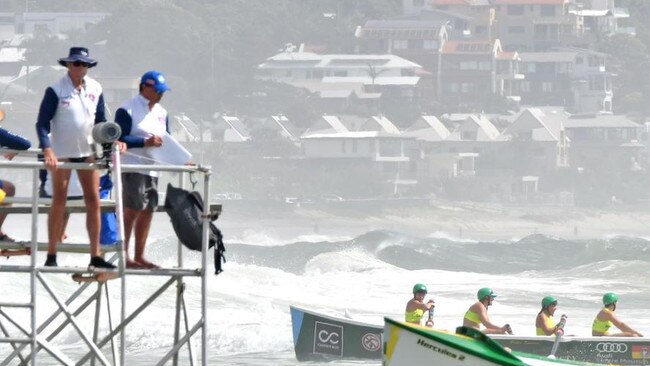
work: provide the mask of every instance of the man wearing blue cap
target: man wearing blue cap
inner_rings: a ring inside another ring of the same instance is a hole
[[[52,172],[52,203],[48,219],[48,253],[45,266],[57,266],[56,245],[63,235],[63,221],[71,169],[57,169],[58,161],[77,163],[83,162],[90,163],[95,161],[92,146],[92,129],[95,124],[105,122],[105,106],[101,84],[86,75],[89,68],[95,67],[98,63],[89,56],[88,49],[83,47],[71,47],[67,58],[58,59],[59,64],[67,68],[66,75],[46,89],[39,111],[36,127],[40,147],[43,151],[45,166]],[[100,229],[99,172],[94,169],[78,169],[77,174],[82,187],[86,209],[86,223],[91,249],[91,259],[89,267],[114,269],[115,266],[105,261],[101,256],[99,244]]]
[[[170,90],[162,73],[152,70],[143,74],[140,81],[139,94],[126,102],[116,111],[115,120],[121,127],[122,133],[120,140],[126,143],[128,153],[123,156],[122,162],[126,164],[136,164],[141,165],[154,163],[150,157],[150,150],[162,146],[162,136],[169,132],[168,116],[167,112],[159,103],[164,93]],[[122,173],[124,215],[125,249],[127,257],[127,268],[159,268],[144,258],[144,251],[154,210],[158,204],[157,181],[157,172],[151,171]],[[129,243],[132,230],[135,238],[135,252],[132,260],[129,254]]]

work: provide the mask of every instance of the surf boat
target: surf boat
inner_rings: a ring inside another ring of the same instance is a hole
[[[606,364],[627,365],[650,365],[650,338],[604,337],[562,337],[559,341],[555,355],[557,358]],[[512,350],[541,355],[548,355],[552,348],[555,340],[555,336],[533,336],[527,337],[503,335],[491,335],[489,336],[502,346],[511,348]]]
[[[326,315],[294,306],[290,306],[295,355],[298,361],[327,361],[345,359],[382,359],[382,340],[383,326],[361,322],[346,318]]]
[[[456,334],[414,325],[385,318],[384,332],[385,348],[383,366],[401,366],[424,365],[449,366],[456,365],[489,366],[548,366],[571,365],[593,365],[591,364],[557,359],[514,351],[510,352],[478,330],[465,327],[459,327]]]

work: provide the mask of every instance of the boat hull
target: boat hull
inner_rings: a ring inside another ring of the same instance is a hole
[[[457,330],[460,334],[455,334],[400,322],[385,318],[384,334],[385,348],[383,366],[405,366],[420,365],[453,366],[465,365],[480,366],[548,366],[571,365],[586,365],[588,364],[562,360],[549,359],[540,356],[508,351],[478,330],[462,327]]]
[[[297,360],[302,361],[324,361],[346,359],[382,359],[382,326],[359,322],[344,318],[333,317],[290,305],[294,344],[294,349]]]
[[[562,337],[559,343],[555,356],[560,359],[573,360],[597,363],[624,365],[650,365],[650,339],[646,338],[600,337]],[[556,337],[518,337],[503,335],[490,336],[498,343],[513,350],[540,355],[549,355]]]

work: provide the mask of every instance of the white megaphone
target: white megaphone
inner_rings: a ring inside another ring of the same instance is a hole
[[[112,122],[104,122],[94,125],[92,131],[92,136],[94,141],[99,144],[103,144],[112,143],[119,139],[121,133],[121,129],[118,123]]]

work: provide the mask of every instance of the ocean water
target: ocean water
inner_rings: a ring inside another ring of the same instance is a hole
[[[644,238],[618,235],[592,239],[570,240],[537,234],[516,238],[504,231],[502,240],[456,239],[452,233],[422,230],[412,231],[379,227],[371,217],[355,220],[321,216],[298,220],[290,216],[264,220],[265,214],[229,216],[226,204],[224,214],[217,223],[224,232],[227,248],[227,262],[221,275],[209,277],[208,304],[208,356],[210,365],[299,365],[294,356],[289,310],[291,304],[339,316],[347,313],[357,320],[380,324],[384,315],[401,319],[413,284],[423,282],[429,289],[429,294],[436,302],[436,327],[452,330],[461,323],[464,312],[475,300],[476,291],[482,287],[491,287],[499,295],[489,313],[492,321],[498,324],[510,323],[516,334],[533,335],[535,318],[542,297],[551,294],[559,299],[558,314],[568,314],[567,334],[589,336],[592,319],[600,308],[602,293],[613,291],[621,296],[616,314],[643,334],[650,334],[650,282],[650,241]],[[127,328],[127,365],[154,365],[166,352],[173,339],[175,295],[173,286]],[[147,250],[150,260],[165,266],[174,266],[176,241],[165,214],[157,214]],[[29,284],[27,275],[0,273],[0,301],[28,301]],[[136,276],[128,279],[127,306],[131,311],[164,282],[165,278]],[[87,349],[73,328],[68,327],[51,342],[75,361]],[[200,290],[198,279],[187,278],[186,298],[190,325],[199,318]],[[10,216],[4,229],[18,238],[29,239],[29,222],[27,217]],[[46,274],[49,284],[63,297],[79,286],[65,275]],[[70,242],[84,242],[83,216],[73,215],[68,232]],[[38,318],[41,322],[56,306],[41,287],[38,293]],[[111,281],[109,285],[113,322],[119,319],[119,281]],[[60,254],[59,264],[86,266],[88,257],[80,254]],[[1,308],[28,328],[29,314],[25,310]],[[79,318],[80,327],[89,333],[92,329],[91,308]],[[198,267],[199,256],[186,250],[186,268]],[[25,264],[27,259],[14,257],[8,260],[0,259],[0,265]],[[334,362],[338,365],[380,365],[379,361]],[[12,336],[17,336],[16,329],[1,315],[0,322]],[[42,351],[38,364],[51,365],[57,364]],[[0,344],[0,356],[10,353],[9,345]],[[108,319],[103,313],[100,329],[106,332]],[[181,364],[189,364],[187,353],[182,353]],[[44,228],[45,220],[42,216],[38,226]],[[45,241],[45,232],[39,232],[39,238]]]

